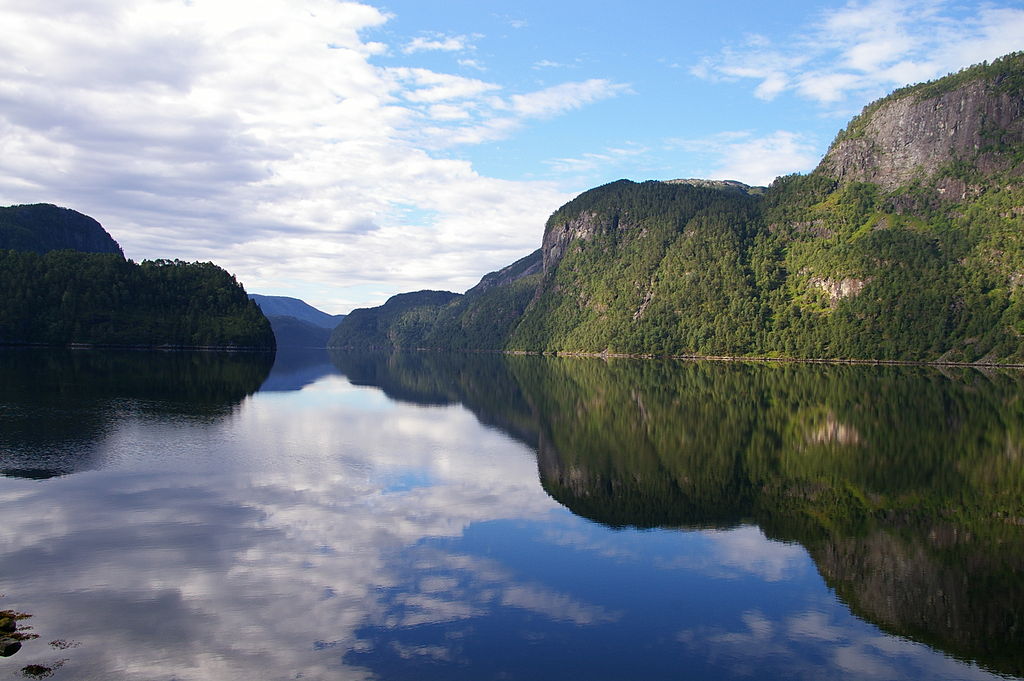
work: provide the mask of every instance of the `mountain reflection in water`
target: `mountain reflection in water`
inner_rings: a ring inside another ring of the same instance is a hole
[[[990,672],[1022,676],[1024,541],[1024,376],[1014,372],[913,368],[699,363],[416,353],[279,355],[268,377],[266,359],[178,355],[14,354],[0,354],[0,503],[6,510],[0,530],[0,607],[29,612],[40,638],[0,664],[0,678],[16,678],[23,665],[67,660],[53,678],[100,679],[571,679],[891,678],[994,679]],[[46,643],[62,638],[76,644],[58,652]]]
[[[916,640],[1005,674],[1024,675],[1024,376],[1020,372],[922,368],[538,358],[416,353],[373,357],[336,353],[332,358],[343,373],[377,385],[391,397],[425,403],[461,402],[485,424],[498,426],[537,449],[540,479],[545,491],[576,514],[612,527],[702,529],[757,524],[769,538],[800,543],[810,552],[822,576],[855,613],[890,632]]]
[[[0,348],[0,404],[4,408],[0,433],[0,475],[46,478],[98,467],[96,445],[119,421],[132,415],[175,415],[201,420],[214,420],[232,413],[244,397],[256,391],[269,374],[275,357],[268,353],[163,352],[137,351]]]

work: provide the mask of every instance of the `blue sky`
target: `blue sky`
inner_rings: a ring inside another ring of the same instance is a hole
[[[631,3],[394,0],[362,3],[325,0],[51,0],[46,3],[0,0],[0,20],[8,37],[0,47],[0,205],[50,201],[98,218],[134,260],[159,257],[214,261],[234,273],[250,292],[297,296],[332,314],[382,302],[394,293],[427,287],[460,291],[539,246],[546,215],[581,191],[615,179],[725,178],[763,185],[779,174],[811,171],[835,134],[864,104],[904,84],[926,80],[1024,47],[1024,4],[1004,1],[980,3],[933,0],[714,4],[641,0]]]

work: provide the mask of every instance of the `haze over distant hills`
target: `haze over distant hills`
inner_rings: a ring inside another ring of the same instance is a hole
[[[272,296],[257,294],[249,294],[249,298],[258,304],[271,323],[279,347],[326,348],[331,332],[346,315],[331,315],[316,308],[297,298],[281,296]]]
[[[970,362],[1024,362],[1024,53],[1018,52],[929,83],[906,87],[870,104],[838,135],[814,173],[781,177],[764,190],[732,182],[689,180],[635,183],[624,179],[586,192],[555,211],[545,225],[541,250],[485,278],[465,295],[437,292],[397,295],[381,307],[353,311],[335,330],[329,344],[341,348],[387,347],[704,356],[744,356]]]

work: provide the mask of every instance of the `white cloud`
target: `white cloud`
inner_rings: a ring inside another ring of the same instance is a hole
[[[851,2],[838,9],[825,11],[795,34],[773,43],[763,36],[748,37],[741,45],[728,47],[715,57],[706,57],[690,69],[695,76],[711,80],[756,80],[755,97],[770,100],[789,90],[807,99],[830,105],[850,98],[869,99],[906,84],[936,78],[974,63],[993,59],[1024,46],[1024,9],[1019,7],[963,6],[944,0],[869,0],[865,2]]]
[[[471,47],[467,36],[446,36],[438,34],[434,34],[427,37],[418,37],[409,42],[403,49],[404,54],[410,54],[421,51],[443,51],[454,52],[463,51]]]
[[[817,165],[820,155],[814,143],[801,134],[782,130],[756,138],[752,133],[739,131],[723,132],[706,139],[692,140],[670,140],[668,145],[693,153],[705,159],[708,166],[696,175],[710,179],[738,180],[751,185],[762,186],[769,184],[779,175],[810,170]]]
[[[501,89],[499,85],[456,75],[439,73],[421,68],[395,68],[388,71],[399,80],[412,85],[417,89],[406,92],[404,96],[407,100],[414,102],[435,102],[454,99],[468,99]]]
[[[514,95],[511,99],[511,107],[517,114],[527,117],[552,117],[603,99],[611,98],[628,91],[629,87],[603,79],[591,79],[586,81],[561,84],[523,95]]]
[[[331,0],[265,0],[255,3],[194,0],[190,2],[93,0],[59,5],[0,1],[0,22],[8,36],[0,47],[0,204],[50,202],[74,208],[100,220],[132,258],[170,257],[214,261],[236,274],[250,291],[296,295],[332,312],[345,312],[352,303],[379,303],[360,298],[368,287],[396,292],[413,288],[467,289],[484,273],[512,261],[537,247],[546,216],[569,197],[550,183],[504,181],[481,175],[466,161],[444,158],[443,148],[505,138],[533,118],[556,116],[623,92],[625,87],[600,79],[557,85],[534,92],[507,92],[501,84],[418,68],[382,68],[372,62],[389,47],[362,37],[390,17],[369,5]],[[469,49],[472,36],[428,35],[404,46],[410,54],[429,49]]]
[[[621,166],[625,163],[634,163],[636,159],[647,153],[648,149],[639,145],[623,145],[625,146],[607,148],[600,152],[589,152],[573,158],[557,158],[545,162],[553,172],[564,174],[576,174],[585,175],[599,171],[607,173],[611,169]]]

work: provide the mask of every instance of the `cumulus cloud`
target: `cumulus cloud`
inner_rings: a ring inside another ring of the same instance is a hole
[[[868,0],[821,12],[814,21],[782,41],[774,42],[762,36],[750,36],[739,44],[726,47],[718,55],[705,57],[690,69],[695,76],[712,80],[755,80],[754,96],[768,101],[787,91],[824,105],[833,105],[851,98],[876,97],[905,84],[939,77],[969,64],[993,59],[1024,46],[1024,9],[981,4],[966,7],[944,0]]]
[[[456,52],[466,50],[471,46],[468,37],[463,35],[453,36],[447,36],[439,34],[435,34],[425,37],[418,37],[409,42],[403,49],[403,53],[410,54],[421,51],[439,51]]]
[[[600,170],[606,171],[643,156],[649,150],[641,145],[625,145],[620,147],[609,147],[600,152],[591,152],[575,157],[553,159],[546,162],[552,171],[559,173],[587,174]]]
[[[803,135],[789,131],[778,131],[761,137],[742,131],[727,131],[708,138],[691,140],[677,139],[667,142],[670,146],[694,153],[705,160],[709,167],[700,175],[712,179],[725,179],[738,180],[757,187],[769,184],[779,175],[795,172],[811,170],[819,161],[820,155],[814,142]]]
[[[580,108],[593,102],[619,95],[629,90],[628,86],[603,79],[591,79],[586,81],[561,84],[523,95],[514,95],[511,99],[511,107],[517,114],[527,117],[551,117],[571,110]]]
[[[507,137],[533,118],[556,116],[623,91],[623,87],[606,81],[568,83],[534,92],[509,92],[500,84],[422,68],[377,66],[373,59],[387,53],[469,49],[471,36],[424,35],[400,47],[367,40],[366,33],[387,23],[389,16],[368,4],[330,0],[265,0],[259,3],[90,0],[62,5],[0,1],[0,20],[8,36],[0,47],[0,204],[46,202],[69,206],[98,218],[133,258],[172,257],[214,261],[235,273],[250,291],[298,296],[332,312],[382,302],[388,293],[417,288],[467,289],[483,274],[535,249],[547,214],[569,197],[551,183],[505,181],[481,175],[467,161],[448,158],[447,148]],[[370,286],[380,295],[366,299]]]

